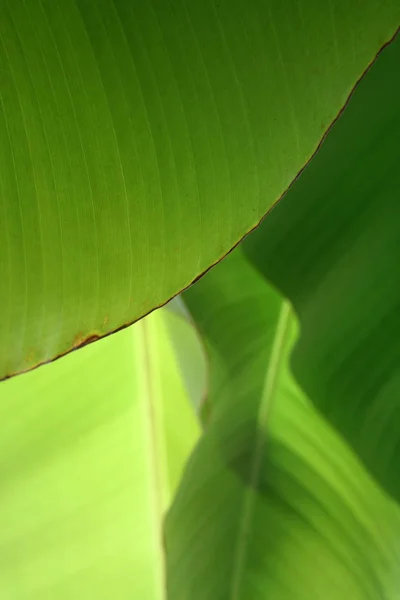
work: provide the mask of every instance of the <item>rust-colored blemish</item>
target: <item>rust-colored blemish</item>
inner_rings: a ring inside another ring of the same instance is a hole
[[[83,341],[81,345],[86,345],[95,341],[96,341],[102,337],[101,335],[95,333],[86,337],[84,341]]]
[[[74,338],[73,337],[72,348],[80,347],[80,346],[84,340],[84,336],[82,332],[78,332],[80,333],[76,334]]]
[[[103,336],[98,335],[100,334],[95,333],[84,336],[82,333],[78,333],[74,338],[72,346],[72,350],[75,350],[84,346],[99,339]]]

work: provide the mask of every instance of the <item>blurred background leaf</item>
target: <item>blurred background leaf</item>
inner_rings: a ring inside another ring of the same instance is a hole
[[[379,488],[352,451],[307,398],[293,377],[289,363],[291,351],[298,334],[298,325],[292,309],[252,266],[240,251],[236,250],[183,296],[206,342],[210,361],[210,402],[213,410],[211,422],[189,462],[175,500],[167,517],[166,538],[168,569],[168,599],[173,600],[262,600],[272,598],[290,600],[340,600],[345,597],[354,600],[394,599],[398,597],[400,510]]]
[[[170,339],[188,396],[197,415],[201,418],[202,412],[208,393],[208,368],[202,338],[195,325],[181,297],[177,296],[167,304],[164,318]],[[172,313],[171,317],[168,313]]]
[[[169,333],[177,317],[161,309],[135,325],[41,368],[4,382],[0,389],[0,557],[0,596],[9,600],[128,599],[158,600],[166,597],[164,554],[162,531],[163,517],[177,485],[184,464],[199,436],[200,426],[191,406],[170,339]],[[194,343],[199,342],[191,326],[185,321],[187,338],[192,334]]]

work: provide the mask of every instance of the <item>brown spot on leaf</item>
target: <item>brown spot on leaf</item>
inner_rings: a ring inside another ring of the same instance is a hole
[[[99,339],[101,336],[97,334],[96,333],[85,336],[80,332],[74,338],[72,346],[73,349],[77,349],[82,347],[86,345]]]
[[[84,339],[84,336],[82,332],[79,332],[74,338],[72,344],[72,348],[80,347]]]

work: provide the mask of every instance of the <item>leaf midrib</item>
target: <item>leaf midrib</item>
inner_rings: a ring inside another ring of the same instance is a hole
[[[151,487],[150,491],[152,498],[152,511],[155,522],[154,526],[155,536],[155,545],[159,558],[157,569],[158,573],[159,584],[156,586],[159,600],[166,600],[166,578],[165,559],[162,542],[163,531],[162,527],[163,521],[162,466],[159,462],[160,456],[160,452],[158,451],[157,426],[155,413],[157,400],[157,394],[153,379],[152,358],[153,354],[152,349],[152,332],[150,328],[150,324],[143,319],[140,324],[136,324],[141,328],[141,345],[143,373],[143,380],[145,394],[144,403],[144,409],[146,417],[147,425],[148,454],[151,465]]]
[[[265,442],[266,427],[272,401],[275,391],[279,373],[283,358],[286,339],[289,329],[291,310],[290,304],[284,301],[278,318],[275,336],[271,351],[269,362],[267,366],[257,418],[258,427],[254,445],[249,481],[244,495],[242,512],[238,530],[236,549],[233,563],[231,592],[230,596],[231,600],[240,600],[240,594],[249,536],[248,535],[254,505],[255,493],[258,484],[261,464]]]

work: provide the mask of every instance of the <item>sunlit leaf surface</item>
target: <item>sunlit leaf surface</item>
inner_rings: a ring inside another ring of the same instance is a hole
[[[199,426],[190,405],[167,330],[180,317],[159,311],[130,328],[71,354],[52,364],[2,383],[0,392],[0,597],[9,600],[127,600],[131,598],[143,600],[160,600],[166,598],[162,519],[180,477],[182,468],[199,435]]]

